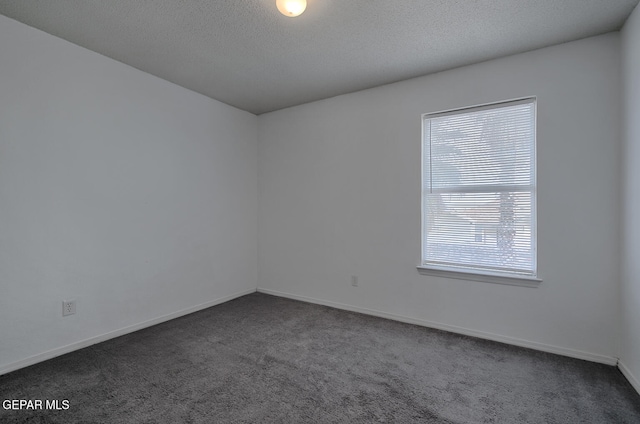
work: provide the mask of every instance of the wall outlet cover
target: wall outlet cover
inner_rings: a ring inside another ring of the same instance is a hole
[[[74,300],[67,300],[69,301],[64,301],[62,302],[63,306],[63,310],[62,315],[65,316],[72,315],[76,313],[76,301]]]

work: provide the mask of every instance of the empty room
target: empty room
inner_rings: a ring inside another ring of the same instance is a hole
[[[640,423],[640,0],[156,0],[0,0],[0,423]]]

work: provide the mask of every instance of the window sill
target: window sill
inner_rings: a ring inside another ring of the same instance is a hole
[[[521,276],[511,276],[488,274],[475,273],[441,268],[422,266],[417,266],[419,273],[423,275],[427,275],[448,278],[484,282],[490,283],[528,287],[538,287],[542,281],[541,279],[535,277]]]

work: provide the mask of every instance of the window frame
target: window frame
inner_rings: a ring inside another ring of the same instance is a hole
[[[420,274],[448,278],[531,287],[537,287],[542,281],[538,273],[537,236],[537,97],[532,96],[494,102],[459,108],[450,109],[442,111],[425,113],[421,115],[421,233],[421,242],[420,263],[417,267]],[[485,110],[498,109],[502,107],[529,103],[533,104],[533,129],[532,164],[532,176],[533,186],[531,192],[532,205],[531,210],[531,229],[534,271],[531,275],[525,274],[487,270],[462,268],[425,264],[425,234],[426,228],[425,215],[425,209],[427,205],[427,196],[425,196],[425,166],[425,148],[429,147],[426,142],[425,135],[425,120],[451,115],[457,115]]]

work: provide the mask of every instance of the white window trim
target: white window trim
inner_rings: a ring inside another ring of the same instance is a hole
[[[465,270],[455,270],[452,268],[440,268],[422,265],[418,265],[417,268],[419,273],[423,275],[463,280],[509,285],[528,287],[538,287],[543,280],[538,277],[528,276],[524,275],[518,276],[514,274],[506,275],[487,273],[476,273]]]
[[[534,251],[534,263],[536,271],[534,275],[503,274],[465,269],[460,269],[421,264],[417,266],[418,272],[423,275],[454,279],[527,287],[538,287],[542,281],[537,271],[537,198],[537,182],[536,189],[532,192],[535,207],[532,211],[536,247]],[[422,131],[424,131],[424,118],[429,117],[436,117],[459,113],[465,110],[476,110],[489,109],[505,103],[526,103],[532,101],[537,104],[537,96],[528,96],[519,98],[460,108],[456,108],[434,113],[425,113],[421,115],[422,123]],[[424,187],[421,186],[421,240],[424,240]],[[537,134],[534,143],[534,161],[537,161]],[[534,124],[537,129],[537,110],[534,110]],[[421,150],[424,149],[424,133],[421,133]],[[537,165],[534,165],[534,181],[537,180]],[[424,162],[421,166],[421,181],[424,177]],[[420,158],[425,158],[423,151]],[[425,248],[421,244],[421,252]]]

